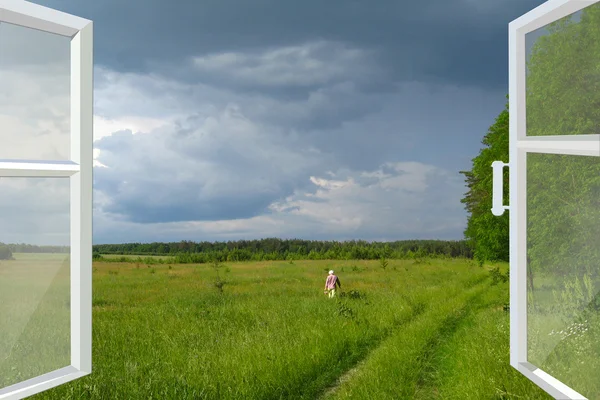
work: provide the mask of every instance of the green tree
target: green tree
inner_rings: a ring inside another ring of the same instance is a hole
[[[0,243],[0,260],[9,260],[13,259],[13,255],[11,250],[8,245],[4,244],[5,243]]]
[[[487,260],[509,261],[509,220],[508,211],[498,218],[491,213],[492,204],[493,174],[491,164],[495,161],[508,162],[508,148],[509,136],[508,131],[509,117],[507,104],[505,108],[496,119],[495,123],[490,127],[482,142],[485,147],[480,151],[479,155],[472,160],[472,170],[459,172],[465,176],[468,191],[461,201],[469,214],[467,226],[464,234],[474,252],[474,256],[481,264]],[[508,204],[508,168],[504,168],[504,204]]]

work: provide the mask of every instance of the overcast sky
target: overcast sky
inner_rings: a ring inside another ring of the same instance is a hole
[[[507,28],[510,21],[541,4],[541,0],[324,1],[260,0],[101,0],[37,0],[39,4],[94,20],[95,34],[95,174],[94,243],[199,240],[215,241],[272,237],[345,240],[462,239],[467,215],[460,201],[466,191],[460,170],[468,169],[481,147],[482,137],[506,104],[508,56]],[[0,157],[63,159],[69,155],[68,40],[1,24],[0,29],[0,84],[11,89],[0,91],[0,139],[9,145],[0,147]],[[18,211],[2,212],[12,228],[0,241],[63,242],[68,226],[64,224],[68,189],[61,180],[52,180],[2,199],[21,202]],[[27,190],[53,201],[31,203],[25,201]],[[0,188],[24,184],[3,178]],[[37,214],[38,228],[24,221]],[[53,217],[44,219],[42,209]]]

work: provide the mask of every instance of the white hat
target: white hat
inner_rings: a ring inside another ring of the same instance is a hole
[[[333,275],[334,273],[333,269],[332,271],[331,269],[329,272],[330,275]]]

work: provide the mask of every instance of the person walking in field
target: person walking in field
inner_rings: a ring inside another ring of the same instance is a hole
[[[340,288],[341,288],[341,284],[339,278],[335,275],[333,270],[330,270],[327,278],[325,284],[325,291],[329,296],[329,298],[334,298],[336,293],[336,286]]]

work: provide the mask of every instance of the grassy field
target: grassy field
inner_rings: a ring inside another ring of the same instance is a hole
[[[229,263],[217,269],[209,265],[149,265],[132,263],[94,262],[93,323],[93,345],[94,369],[92,375],[32,397],[36,399],[368,399],[551,399],[509,366],[508,314],[502,307],[508,300],[508,283],[491,285],[489,266],[482,268],[467,260],[431,260],[419,263],[391,260],[384,271],[377,261],[307,261],[251,263]],[[328,269],[334,269],[340,278],[345,296],[331,300],[322,295]],[[0,275],[5,268],[12,262],[0,262]]]

